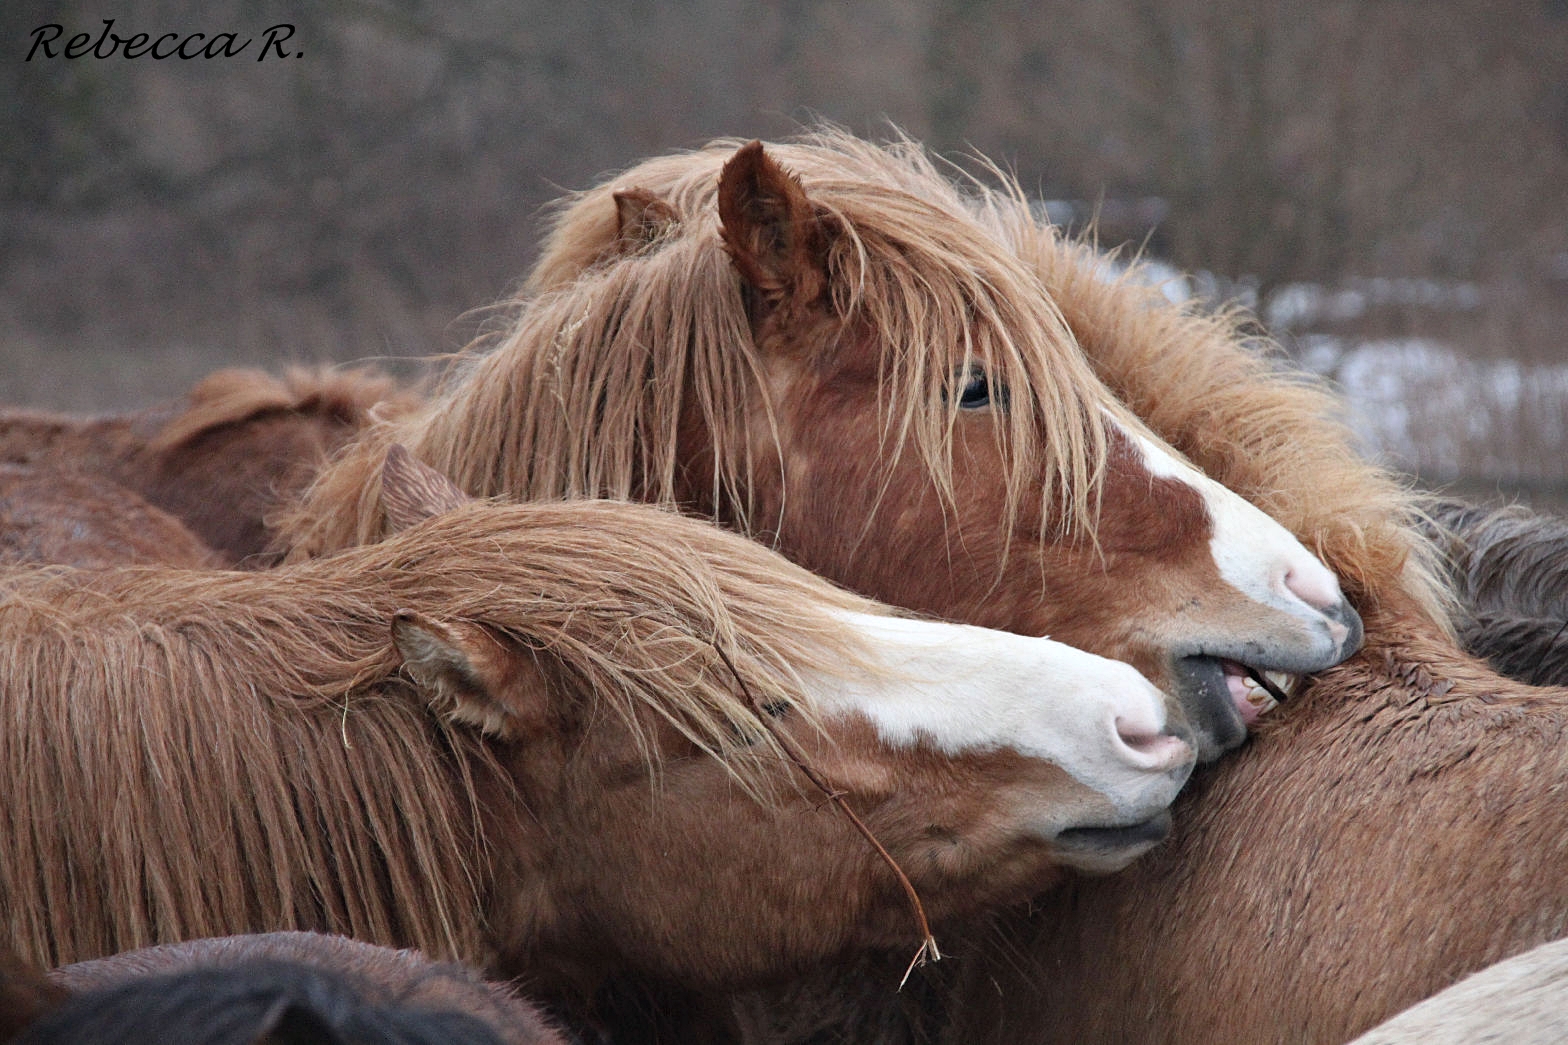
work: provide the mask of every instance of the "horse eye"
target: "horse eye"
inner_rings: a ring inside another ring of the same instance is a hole
[[[963,374],[964,383],[958,398],[958,407],[963,410],[978,410],[994,404],[998,407],[1005,409],[1008,403],[1008,396],[1005,386],[993,386],[984,369],[976,365],[970,365]]]

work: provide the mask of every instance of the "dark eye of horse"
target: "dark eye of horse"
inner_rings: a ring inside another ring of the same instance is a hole
[[[1008,406],[1008,393],[1005,385],[993,385],[984,369],[977,365],[971,365],[959,375],[964,382],[958,398],[958,407],[963,410],[977,410],[993,405],[1003,410]]]

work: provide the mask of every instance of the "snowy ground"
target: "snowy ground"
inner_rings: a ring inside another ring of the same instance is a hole
[[[1568,365],[1528,365],[1509,359],[1470,359],[1440,343],[1418,339],[1380,340],[1355,343],[1321,336],[1302,340],[1298,357],[1305,366],[1333,380],[1346,394],[1350,421],[1369,452],[1384,455],[1390,463],[1439,481],[1469,476],[1528,486],[1554,486],[1564,483],[1568,453]]]

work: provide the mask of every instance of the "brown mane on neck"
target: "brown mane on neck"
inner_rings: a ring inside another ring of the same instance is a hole
[[[650,722],[662,722],[723,761],[742,786],[763,798],[780,758],[760,711],[740,698],[718,649],[743,673],[758,704],[800,700],[799,670],[833,676],[868,670],[854,639],[828,609],[880,612],[752,544],[649,507],[599,504],[467,505],[370,548],[262,574],[135,569],[89,573],[37,568],[0,574],[0,705],[27,728],[0,731],[0,776],[9,800],[0,807],[0,909],[19,949],[50,965],[181,938],[273,929],[322,929],[480,963],[487,961],[480,899],[491,845],[484,828],[509,806],[494,754],[477,732],[440,721],[401,675],[388,624],[400,609],[476,623],[538,651],[571,689],[631,728],[656,771]],[[628,552],[627,532],[643,535]]]

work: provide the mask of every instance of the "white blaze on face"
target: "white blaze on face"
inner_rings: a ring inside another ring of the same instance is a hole
[[[1127,433],[1140,450],[1148,472],[1157,477],[1176,480],[1195,489],[1202,498],[1212,522],[1211,552],[1221,577],[1247,597],[1303,621],[1326,629],[1326,638],[1336,645],[1343,643],[1349,631],[1344,623],[1325,617],[1322,611],[1341,606],[1345,601],[1336,576],[1281,525],[1240,496],[1181,461],[1144,436]]]
[[[1147,820],[1168,806],[1192,769],[1194,753],[1184,741],[1166,734],[1166,697],[1132,667],[1055,642],[972,626],[847,613],[845,625],[863,634],[870,651],[892,671],[892,678],[814,680],[813,698],[823,714],[856,713],[870,721],[883,741],[892,746],[924,744],[953,757],[1008,749],[1058,766],[1083,785],[1102,795],[1116,811],[1116,825],[1074,823],[1071,810],[1040,810],[1032,828],[1048,835],[1073,826],[1127,826]]]

